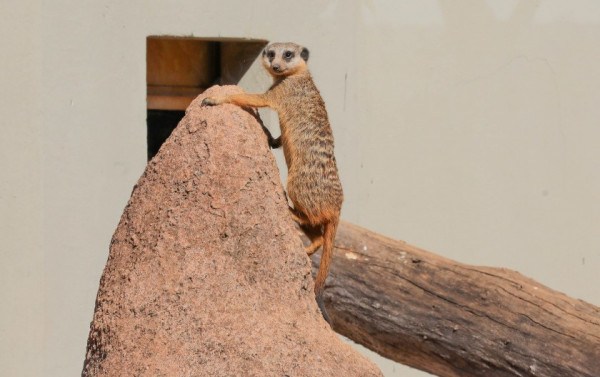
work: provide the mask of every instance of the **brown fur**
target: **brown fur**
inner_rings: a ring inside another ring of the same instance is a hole
[[[321,260],[315,283],[315,293],[324,317],[330,322],[323,305],[322,296],[333,253],[333,244],[338,224],[343,198],[343,193],[334,156],[334,143],[333,136],[324,102],[307,68],[308,50],[293,43],[274,43],[266,47],[263,53],[263,63],[275,82],[265,94],[240,94],[219,98],[206,98],[202,105],[214,105],[229,103],[244,107],[270,107],[278,112],[281,129],[281,142],[288,170],[287,193],[295,208],[290,208],[293,217],[305,231],[311,240],[311,244],[305,249],[310,256],[322,245],[323,249]]]

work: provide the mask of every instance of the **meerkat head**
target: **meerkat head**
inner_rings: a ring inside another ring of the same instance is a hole
[[[277,77],[283,77],[292,75],[300,72],[306,70],[307,66],[307,62],[309,55],[309,50],[294,43],[271,43],[263,51],[263,65],[272,76]]]

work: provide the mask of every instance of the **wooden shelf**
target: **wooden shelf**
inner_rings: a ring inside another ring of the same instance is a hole
[[[155,86],[149,85],[147,88],[147,108],[150,110],[185,110],[194,99],[207,88],[176,86]]]
[[[227,84],[237,84],[241,78],[260,54],[267,42],[263,40],[251,40],[231,38],[218,38],[214,39],[187,37],[151,36],[146,38],[147,48],[146,74],[147,78],[147,110],[185,110],[194,99],[207,88],[216,83]]]

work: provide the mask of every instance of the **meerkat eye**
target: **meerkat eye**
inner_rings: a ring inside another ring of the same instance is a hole
[[[268,51],[267,56],[269,58],[274,58],[275,56],[275,52],[273,51]]]
[[[293,57],[293,53],[290,51],[286,51],[284,54],[284,58],[289,59],[291,59]]]

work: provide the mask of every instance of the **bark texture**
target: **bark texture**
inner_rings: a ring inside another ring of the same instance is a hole
[[[476,267],[458,263],[417,248],[401,241],[396,241],[347,223],[341,223],[338,233],[331,273],[325,292],[325,301],[336,331],[360,343],[386,357],[439,376],[600,376],[600,308],[550,289],[516,272],[500,268]],[[313,272],[318,264],[318,256],[313,256]]]
[[[315,301],[309,261],[289,215],[277,168],[258,121],[251,113],[231,105],[203,109],[200,96],[190,106],[185,117],[148,166],[136,186],[111,242],[109,257],[100,283],[82,376],[381,376],[379,369],[340,340],[322,318]],[[240,90],[234,87],[214,87],[204,94],[215,96]]]

